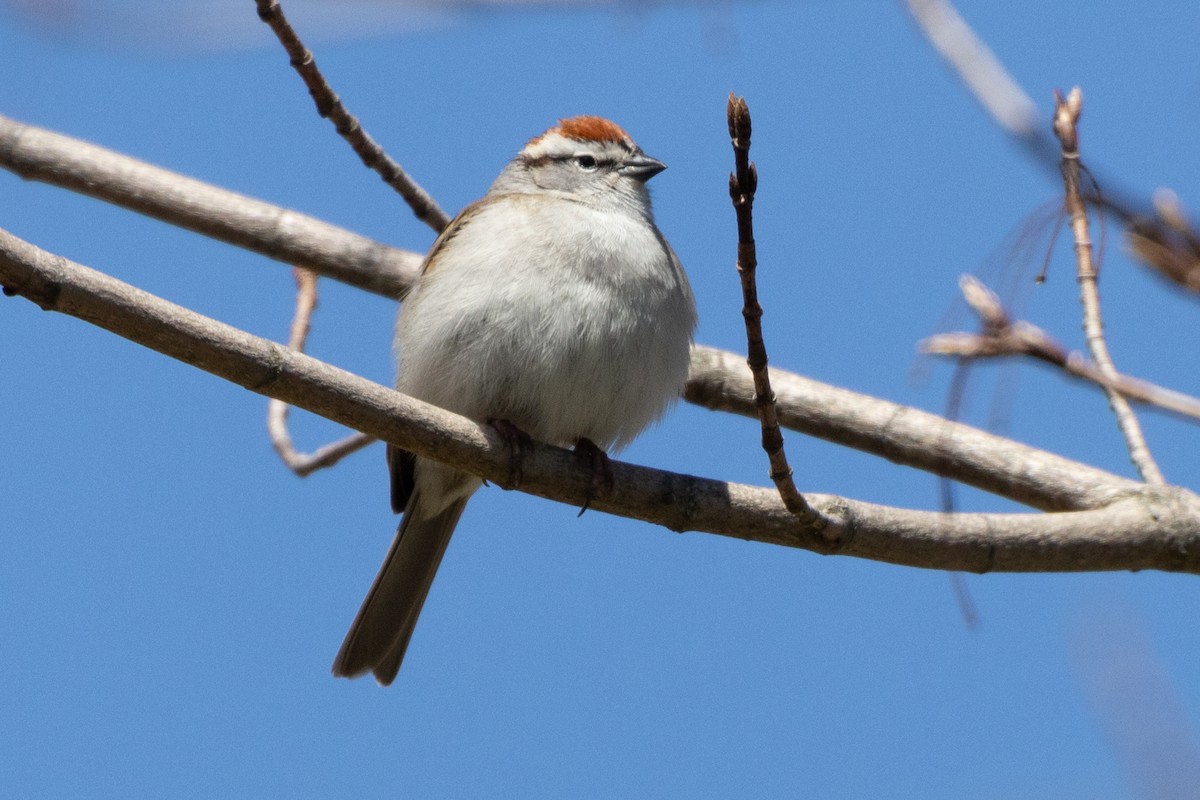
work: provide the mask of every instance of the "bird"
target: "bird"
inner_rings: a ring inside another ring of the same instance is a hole
[[[584,115],[565,119],[529,141],[504,167],[483,197],[466,207],[441,233],[426,256],[419,277],[402,303],[396,326],[397,390],[464,416],[558,446],[591,449],[605,458],[630,442],[683,394],[697,315],[693,293],[679,259],[655,223],[646,182],[667,167],[644,153],[619,125],[603,117]],[[398,673],[418,618],[452,534],[470,497],[483,483],[480,477],[389,445],[387,454],[393,511],[404,513],[389,551],[333,663],[334,676],[357,677],[370,672],[381,686],[391,685]]]

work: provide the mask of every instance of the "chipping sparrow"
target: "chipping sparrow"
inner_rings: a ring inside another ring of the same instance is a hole
[[[397,390],[479,421],[504,420],[537,440],[564,446],[590,442],[602,448],[621,448],[661,415],[684,388],[696,315],[691,289],[677,257],[655,225],[645,182],[666,167],[643,153],[619,126],[599,117],[581,116],[565,120],[533,140],[504,168],[486,195],[459,214],[436,240],[396,322]],[[395,539],[333,665],[334,675],[352,677],[371,671],[380,684],[389,685],[396,676],[427,593],[465,503],[482,484],[477,476],[389,447],[393,508],[405,513]]]

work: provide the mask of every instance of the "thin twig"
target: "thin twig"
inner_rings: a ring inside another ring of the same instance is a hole
[[[967,581],[965,573],[958,571],[948,572],[952,590],[964,625],[969,630],[977,630],[981,622],[981,617]]]
[[[970,274],[960,277],[960,287],[970,306],[981,317],[982,333],[954,332],[934,335],[922,341],[919,346],[922,352],[932,355],[951,357],[962,363],[976,359],[1027,356],[1057,367],[1067,375],[1117,392],[1129,400],[1170,412],[1192,422],[1200,422],[1200,399],[1136,378],[1119,373],[1108,375],[1083,354],[1073,351],[1069,352],[1044,329],[1025,321],[1011,321],[994,293]]]
[[[1167,411],[1193,422],[1200,420],[1200,399],[1144,380],[1118,373],[1114,374],[1105,372],[1097,364],[1080,353],[1072,351],[1066,355],[1066,363],[1061,366],[1067,374],[1112,389],[1127,399]]]
[[[756,278],[756,248],[753,233],[753,204],[757,183],[756,165],[748,159],[751,137],[751,118],[745,99],[730,92],[727,106],[727,118],[735,159],[735,170],[729,177],[729,190],[737,221],[738,239],[736,268],[741,282],[748,352],[747,362],[754,380],[755,398],[762,430],[761,441],[770,463],[770,475],[787,510],[821,528],[825,523],[810,506],[795,486],[784,448],[784,442],[778,420],[775,395],[771,388],[767,355],[761,323],[763,311],[757,297]]]
[[[944,416],[949,420],[957,422],[960,416],[968,380],[975,360],[969,358],[958,358],[955,363],[949,386]],[[949,578],[962,621],[968,630],[976,630],[980,622],[980,616],[969,586],[964,575],[959,572],[950,572]],[[956,493],[956,481],[950,477],[942,475],[937,477],[939,504],[940,510],[947,515],[957,512]]]
[[[679,474],[613,461],[614,490],[592,500],[595,509],[644,520],[678,531],[695,530],[766,543],[934,569],[1037,572],[1148,569],[1200,573],[1200,497],[1180,487],[1139,486],[1095,510],[1050,514],[944,514],[895,508],[827,495],[809,495],[812,505],[838,521],[819,534],[783,506],[775,490]],[[405,449],[495,481],[503,481],[511,468],[507,444],[492,429],[191,311],[31,245],[0,230],[0,285],[48,310],[69,314],[256,392],[275,397]],[[524,457],[522,491],[577,506],[588,494],[594,474],[568,450],[535,443]]]
[[[1086,207],[1080,189],[1081,168],[1077,127],[1082,105],[1082,91],[1075,86],[1066,98],[1056,91],[1056,109],[1054,119],[1054,131],[1061,144],[1061,165],[1064,183],[1066,208],[1074,237],[1078,279],[1083,310],[1083,327],[1088,348],[1101,373],[1113,380],[1118,374],[1105,342],[1098,287],[1098,268],[1093,259]],[[1104,389],[1126,442],[1132,461],[1145,482],[1160,485],[1165,481],[1148,448],[1139,422],[1125,398],[1108,385]]]
[[[271,398],[268,403],[267,426],[272,445],[287,467],[300,477],[304,477],[319,469],[332,466],[346,456],[376,441],[374,437],[357,432],[340,440],[324,445],[312,453],[302,454],[296,452],[288,428],[287,420],[290,406],[281,400]],[[310,328],[312,314],[317,304],[317,273],[297,266],[292,270],[297,286],[296,311],[290,331],[288,347],[303,353]]]
[[[320,115],[331,120],[339,134],[348,142],[365,165],[379,174],[384,181],[399,193],[417,217],[439,234],[449,223],[450,218],[424,189],[409,176],[398,163],[391,159],[363,128],[355,117],[350,114],[317,67],[313,56],[287,21],[277,0],[256,0],[259,17],[269,25],[289,55],[293,67],[304,81]]]

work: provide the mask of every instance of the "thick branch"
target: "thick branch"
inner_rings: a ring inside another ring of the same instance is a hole
[[[73,189],[284,261],[297,261],[323,275],[390,297],[401,296],[417,273],[421,255],[391,248],[324,222],[206,184],[87,143],[0,117],[0,165],[31,178]],[[771,369],[782,426],[967,483],[1044,510],[1074,510],[1099,507],[1133,484],[1113,474],[922,412],[776,369]],[[742,357],[698,344],[693,350],[691,374],[684,397],[706,408],[757,418],[753,388]]]
[[[930,43],[954,70],[968,89],[996,122],[1000,126],[1041,158],[1053,157],[1054,145],[1041,126],[1036,104],[1021,88],[987,46],[974,32],[948,0],[907,0],[908,10]]]
[[[400,297],[417,274],[423,257],[420,253],[398,250],[302,214],[232,192],[91,144],[0,116],[0,165],[23,178],[45,182],[97,198],[290,264],[298,264],[362,289],[393,298]]]
[[[945,476],[1043,510],[1058,511],[1099,507],[1137,488],[1139,484],[1093,467],[926,412],[772,368],[773,387],[776,393],[781,424],[791,429],[877,455],[894,462]],[[738,355],[698,344],[693,348],[691,370],[684,399],[707,408],[756,417],[753,385]]]
[[[817,535],[784,508],[775,491],[613,462],[614,490],[592,500],[595,509],[651,521],[677,531],[694,530],[832,554],[850,555],[918,567],[972,571],[1069,571],[1149,568],[1200,573],[1200,498],[1183,489],[1150,486],[1100,510],[1055,514],[946,514],[895,509],[828,496],[809,495],[812,505],[839,522]],[[509,455],[502,437],[490,429],[278,345],[190,311],[0,232],[0,281],[7,293],[25,296],[43,308],[70,314],[264,395],[278,398],[421,455],[441,460],[502,484],[509,474]],[[568,451],[540,444],[533,446],[523,462],[523,491],[562,502],[580,504],[588,495],[593,474]]]

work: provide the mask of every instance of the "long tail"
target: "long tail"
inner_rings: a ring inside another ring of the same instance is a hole
[[[333,664],[333,675],[341,677],[357,677],[371,670],[379,684],[386,686],[396,677],[421,610],[454,529],[467,502],[467,497],[455,501],[432,517],[423,514],[419,489],[412,496],[387,556],[350,629]]]

